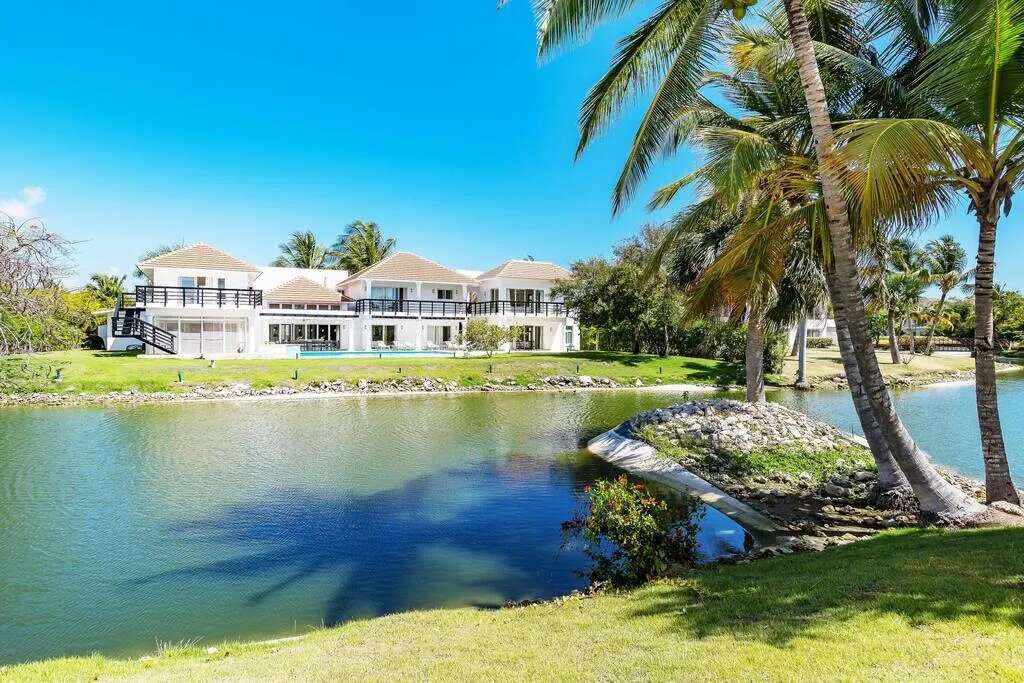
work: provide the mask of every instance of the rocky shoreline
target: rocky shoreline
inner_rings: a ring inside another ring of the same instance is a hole
[[[872,506],[872,494],[877,478],[870,453],[841,431],[780,405],[769,403],[750,404],[726,399],[707,399],[639,413],[628,423],[634,437],[647,442],[661,454],[769,518],[784,530],[779,544],[755,549],[749,556],[755,557],[799,550],[818,550],[863,539],[889,528],[920,525],[916,509],[884,510]],[[805,471],[756,471],[744,468],[748,455],[775,448],[789,449],[806,456],[808,465]],[[984,501],[983,483],[944,469],[942,475],[972,496]]]
[[[489,381],[479,385],[463,386],[454,381],[441,378],[410,378],[383,380],[360,379],[354,382],[343,380],[309,382],[298,388],[283,386],[255,388],[245,382],[208,388],[199,384],[185,391],[142,392],[135,389],[96,394],[69,391],[62,393],[0,393],[0,406],[50,406],[96,404],[133,404],[157,402],[185,402],[238,399],[337,395],[350,396],[368,395],[503,392],[579,390],[612,390],[610,389],[678,386],[681,390],[725,390],[729,387],[710,385],[664,385],[661,380],[645,385],[639,378],[632,384],[624,385],[608,377],[552,375],[539,378],[536,382],[522,383],[513,379]]]

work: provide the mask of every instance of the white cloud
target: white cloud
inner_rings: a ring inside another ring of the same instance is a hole
[[[46,194],[43,188],[38,186],[30,186],[23,189],[18,197],[0,200],[0,212],[5,213],[16,221],[20,222],[37,216],[36,208],[45,201]]]

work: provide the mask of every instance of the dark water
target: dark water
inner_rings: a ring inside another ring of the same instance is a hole
[[[896,407],[914,437],[935,461],[968,475],[980,478],[984,476],[973,383],[937,384],[928,388],[897,391],[894,395]],[[1003,431],[1011,472],[1018,486],[1024,485],[1024,372],[1001,373],[998,382],[998,396]],[[848,391],[801,392],[790,390],[770,391],[767,397],[849,432],[862,433]]]
[[[468,605],[497,606],[511,600],[550,597],[581,587],[579,553],[560,550],[559,523],[578,509],[582,486],[616,471],[578,448],[585,440],[641,410],[678,401],[682,395],[618,392],[581,394],[513,394],[308,400],[0,410],[0,663],[96,651],[119,656],[151,651],[161,642],[285,636],[353,618],[419,608]],[[704,522],[700,539],[708,556],[743,541],[743,530],[712,509]]]

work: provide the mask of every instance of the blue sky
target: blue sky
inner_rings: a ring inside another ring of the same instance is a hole
[[[540,67],[535,58],[534,30],[527,0],[513,0],[499,13],[493,0],[447,3],[407,0],[400,3],[245,4],[242,12],[223,3],[19,3],[4,12],[17,37],[5,54],[5,97],[0,100],[0,138],[7,162],[0,166],[0,209],[42,216],[49,227],[77,241],[78,283],[94,272],[130,272],[138,254],[160,243],[206,241],[257,264],[269,262],[292,230],[309,229],[330,241],[353,219],[376,220],[403,248],[460,268],[485,268],[505,259],[528,255],[562,263],[603,252],[651,218],[640,201],[613,221],[608,198],[638,114],[634,112],[574,164],[577,109],[589,86],[605,69],[615,41],[631,22],[602,29],[590,44]],[[1001,226],[998,279],[1021,289],[1024,276],[1012,270],[1011,258],[1021,252],[1020,217],[1012,217]],[[921,238],[952,231],[974,255],[975,229],[972,218],[958,214]],[[660,165],[640,195],[693,167],[693,158],[684,156]]]

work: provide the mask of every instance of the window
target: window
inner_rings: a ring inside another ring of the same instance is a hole
[[[374,342],[383,342],[387,344],[393,344],[395,340],[395,331],[396,329],[394,325],[374,325],[372,328],[372,335],[371,340]]]
[[[440,300],[452,300],[453,296],[454,290],[450,289],[437,289],[437,298]]]
[[[572,326],[566,326],[565,331],[565,346],[567,350],[571,350],[573,347],[573,343],[574,335]]]
[[[198,276],[194,279],[196,279],[196,287],[206,287],[207,283],[207,278],[204,276]]]
[[[269,306],[270,309],[280,309],[280,304],[276,303],[270,303]]]
[[[305,341],[305,325],[298,324],[294,326],[294,341]]]
[[[276,324],[270,324],[268,330],[268,338],[270,343],[280,343],[280,325]]]
[[[226,279],[224,278],[217,278],[217,287],[218,289],[222,289],[226,288]]]

